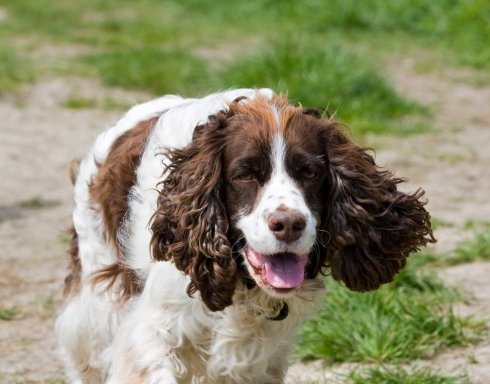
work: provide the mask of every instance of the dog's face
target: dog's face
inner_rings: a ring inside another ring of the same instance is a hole
[[[310,279],[329,269],[333,278],[343,282],[348,288],[358,291],[372,290],[389,281],[404,265],[409,254],[433,239],[429,218],[422,200],[423,191],[408,194],[398,191],[397,186],[402,180],[388,171],[379,169],[366,150],[353,144],[342,132],[341,126],[332,120],[323,120],[313,111],[290,105],[284,97],[274,96],[270,99],[261,97],[231,103],[229,110],[209,117],[208,123],[197,127],[191,145],[168,152],[170,162],[158,201],[158,208],[151,225],[153,257],[157,260],[173,261],[178,268],[190,276],[189,294],[199,291],[203,300],[211,310],[220,310],[231,304],[237,281],[245,273],[270,296],[285,298],[294,295],[305,279]]]
[[[325,152],[323,132],[316,119],[298,108],[288,108],[285,104],[272,107],[266,106],[250,111],[239,112],[229,119],[229,131],[223,156],[226,210],[230,223],[233,242],[242,254],[243,263],[256,284],[272,296],[287,297],[300,287],[305,277],[306,268],[317,260],[310,257],[317,240],[317,234],[327,202],[328,159]]]

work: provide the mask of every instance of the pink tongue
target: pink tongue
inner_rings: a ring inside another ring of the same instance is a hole
[[[264,267],[262,270],[262,276],[265,277],[266,282],[275,288],[296,288],[304,281],[304,269],[307,259],[307,255],[299,255],[288,253],[281,253],[283,254],[267,255],[262,255],[264,263]]]

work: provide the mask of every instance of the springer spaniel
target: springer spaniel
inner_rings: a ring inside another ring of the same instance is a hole
[[[366,150],[352,143],[333,119],[322,119],[316,111],[290,105],[285,97],[266,89],[239,89],[194,99],[166,96],[132,108],[115,126],[102,133],[81,163],[74,187],[75,201],[71,249],[71,273],[65,280],[66,307],[57,320],[56,328],[68,376],[75,383],[283,383],[295,334],[301,323],[317,311],[324,292],[323,274],[327,273],[353,291],[370,291],[392,280],[411,252],[434,240],[420,190],[410,195],[396,190],[402,180],[386,170],[379,169]]]

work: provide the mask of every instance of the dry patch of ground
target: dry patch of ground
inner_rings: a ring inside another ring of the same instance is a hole
[[[4,97],[0,104],[0,177],[2,184],[0,191],[0,307],[12,309],[14,316],[10,321],[0,321],[0,383],[54,382],[63,378],[61,364],[56,356],[56,346],[53,330],[55,314],[61,303],[62,282],[66,274],[67,261],[65,253],[67,239],[64,233],[70,224],[71,198],[71,186],[68,175],[70,159],[83,156],[98,132],[119,118],[121,111],[93,109],[69,110],[62,105],[74,95],[95,99],[112,98],[122,103],[131,104],[145,100],[149,96],[103,88],[98,83],[77,79],[45,81],[29,87],[17,94]]]

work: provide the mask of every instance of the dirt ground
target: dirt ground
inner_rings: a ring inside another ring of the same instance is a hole
[[[96,134],[116,121],[122,112],[97,107],[79,110],[67,109],[62,105],[72,96],[94,98],[101,106],[107,97],[129,105],[146,100],[148,95],[105,88],[96,82],[73,78],[44,80],[0,99],[0,236],[0,308],[16,308],[10,320],[0,320],[0,383],[63,383],[62,366],[57,358],[53,326],[57,310],[60,306],[63,279],[66,273],[67,259],[65,255],[67,237],[63,232],[70,224],[71,190],[68,173],[70,159],[83,156]],[[490,142],[490,87],[475,87],[466,73],[457,71],[438,74],[422,74],[415,71],[411,61],[394,60],[388,64],[388,72],[400,93],[433,109],[436,130],[412,137],[368,138],[369,143],[377,149],[378,163],[397,170],[399,174],[410,178],[407,190],[423,186],[430,201],[429,208],[434,217],[452,224],[437,230],[439,250],[450,249],[469,234],[462,229],[467,219],[488,221],[490,217],[490,152],[487,147]],[[490,323],[490,263],[480,262],[441,269],[439,274],[444,280],[463,289],[470,299],[456,309],[463,314],[471,314]],[[473,384],[490,383],[490,340],[476,346],[444,352],[426,364],[447,374],[467,374]],[[331,369],[323,367],[319,361],[307,365],[296,363],[291,367],[287,382],[292,383],[313,380],[321,383],[334,381],[353,366],[343,365]]]

